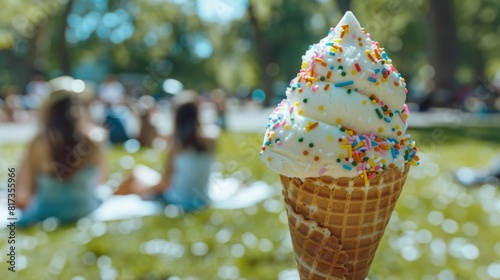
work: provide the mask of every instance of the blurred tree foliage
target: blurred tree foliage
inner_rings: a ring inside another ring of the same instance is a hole
[[[60,11],[66,5],[66,1],[60,0],[49,0],[45,1],[29,0],[17,1],[9,0],[3,1],[0,11],[0,87],[7,84],[25,85],[28,81],[30,75],[40,62],[37,58],[44,56],[50,42],[50,37],[56,31],[52,22],[57,18]]]
[[[211,0],[209,4],[219,17],[208,19],[198,12],[203,0],[45,0],[6,0],[0,10],[0,85],[15,84],[23,88],[35,70],[44,73],[48,78],[69,72],[99,82],[105,72],[122,73],[139,73],[147,77],[142,83],[145,94],[159,91],[163,79],[175,78],[186,86],[203,92],[219,87],[231,93],[246,96],[259,87],[267,93],[266,105],[277,101],[284,96],[284,89],[299,69],[302,56],[309,45],[318,41],[326,35],[330,26],[334,26],[347,8],[353,10],[363,26],[385,47],[398,69],[416,89],[416,94],[444,86],[451,91],[458,86],[475,83],[479,75],[491,80],[500,65],[497,49],[500,42],[500,2],[493,0],[478,1],[448,0],[450,12],[445,17],[439,16],[440,10],[429,4],[431,0],[373,0],[369,2],[358,0],[320,0],[310,1],[288,0]],[[451,52],[449,57],[435,52],[436,44],[443,45],[440,34],[455,34],[456,41],[445,46],[441,53]],[[99,71],[75,71],[83,66],[105,68]],[[231,16],[239,11],[237,4],[244,7],[240,16]],[[453,25],[442,25],[443,20],[453,21]]]

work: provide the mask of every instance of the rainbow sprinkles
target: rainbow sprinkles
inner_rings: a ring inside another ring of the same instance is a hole
[[[398,168],[403,169],[405,164],[418,165],[418,149],[406,133],[409,112],[405,102],[407,91],[405,81],[398,72],[386,52],[359,24],[355,17],[348,12],[335,28],[331,28],[327,36],[318,43],[310,46],[303,58],[300,71],[287,88],[287,99],[282,101],[272,113],[270,117],[260,154],[265,163],[276,172],[287,176],[300,178],[324,176],[341,177],[354,177],[359,176],[365,180],[366,185],[377,174],[389,168]]]

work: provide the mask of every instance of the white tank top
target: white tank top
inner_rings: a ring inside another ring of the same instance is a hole
[[[166,191],[181,199],[191,199],[195,196],[203,199],[207,199],[207,187],[212,164],[214,161],[214,155],[210,153],[197,153],[194,149],[189,149],[178,154],[174,160],[173,164],[174,170],[171,182],[171,187]]]

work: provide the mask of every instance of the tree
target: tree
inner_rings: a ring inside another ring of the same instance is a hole
[[[69,0],[64,8],[60,20],[58,36],[59,35],[57,46],[58,51],[59,55],[59,60],[60,68],[63,74],[67,75],[71,75],[71,61],[72,61],[66,37],[66,30],[68,26],[68,17],[71,12],[73,6],[74,0]]]
[[[31,76],[34,71],[43,71],[36,59],[40,57],[39,48],[43,44],[43,37],[48,33],[50,37],[50,20],[61,10],[61,5],[58,0],[37,1],[23,0],[19,1],[10,1],[0,9],[0,39],[0,68],[5,69],[9,69],[8,74],[3,76],[1,83],[17,85],[23,88],[27,84]]]
[[[255,8],[250,1],[248,8],[248,12],[250,20],[249,20],[254,36],[260,71],[260,84],[263,90],[267,94],[263,106],[269,106],[274,94],[273,86],[274,78],[264,71],[268,65],[269,65],[274,61],[272,60],[273,50],[269,46],[266,39],[263,31],[259,25],[259,23],[255,14]]]
[[[439,1],[429,1],[429,22],[431,33],[430,41],[431,45],[429,58],[435,73],[434,77],[435,87],[435,91],[431,96],[431,104],[435,106],[447,106],[452,99],[452,93],[456,88],[457,84],[455,79],[455,75],[457,67],[457,45],[456,30],[454,14],[453,0],[443,0]]]

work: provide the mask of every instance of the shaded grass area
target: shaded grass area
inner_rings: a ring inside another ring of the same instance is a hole
[[[281,196],[278,187],[276,196],[252,207],[233,210],[209,209],[200,213],[180,214],[172,207],[166,208],[163,215],[102,223],[84,219],[76,224],[54,229],[50,223],[40,224],[17,233],[18,256],[18,273],[6,273],[6,255],[0,255],[1,279],[71,279],[77,275],[87,279],[168,279],[171,275],[189,279],[287,279],[286,272],[295,268]],[[373,264],[370,279],[496,279],[500,276],[500,194],[497,187],[489,185],[466,188],[454,182],[451,172],[463,166],[484,167],[500,150],[500,132],[493,128],[456,129],[450,128],[428,128],[409,131],[422,150],[420,167],[413,167]],[[276,187],[279,178],[261,163],[258,153],[263,135],[224,133],[219,142],[215,171],[250,183],[255,180],[263,180]],[[122,147],[115,147],[108,152],[110,183],[120,181],[130,163],[142,163],[161,171],[164,158],[164,150],[144,148],[131,154]],[[24,145],[0,145],[0,167],[10,166],[16,162],[22,153]],[[5,252],[7,231],[0,231],[0,251]],[[0,180],[5,181],[5,173],[1,172]]]

